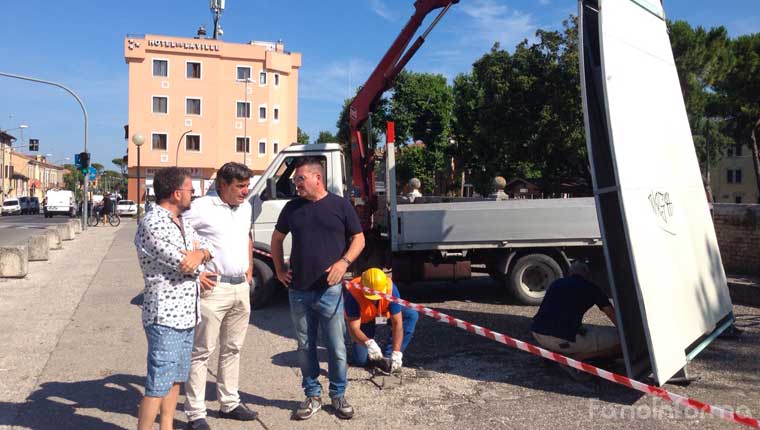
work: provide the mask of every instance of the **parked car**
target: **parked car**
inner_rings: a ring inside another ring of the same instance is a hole
[[[9,199],[5,199],[3,203],[2,210],[2,215],[20,215],[22,212],[21,205],[19,199],[15,198],[11,198]]]
[[[120,200],[116,206],[116,210],[119,215],[125,216],[130,215],[128,216],[133,216],[137,215],[137,206],[134,201],[130,200]]]
[[[38,197],[30,197],[29,200],[29,213],[34,214],[39,214],[40,212],[40,202]]]
[[[30,207],[29,201],[29,197],[23,196],[18,198],[20,207],[21,207],[21,214],[28,214],[29,212],[29,205]]]
[[[43,210],[46,218],[56,215],[66,215],[72,218],[76,216],[76,207],[73,192],[69,190],[51,189],[46,192],[45,203]]]

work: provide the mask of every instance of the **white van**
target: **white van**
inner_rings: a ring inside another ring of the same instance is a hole
[[[44,216],[47,218],[57,215],[67,215],[72,218],[76,216],[76,209],[74,197],[74,193],[69,190],[63,190],[58,189],[47,191],[45,199],[44,210]]]

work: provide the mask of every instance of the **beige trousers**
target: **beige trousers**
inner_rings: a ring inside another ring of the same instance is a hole
[[[205,399],[208,366],[208,361],[218,345],[219,349],[218,371],[216,376],[217,386],[217,396],[223,412],[228,412],[236,408],[240,403],[240,397],[238,392],[239,382],[240,352],[244,343],[250,315],[250,305],[249,286],[246,282],[238,284],[220,283],[209,293],[203,293],[201,300],[201,323],[196,327],[191,362],[190,376],[185,385],[186,396],[184,410],[190,421],[207,417]]]

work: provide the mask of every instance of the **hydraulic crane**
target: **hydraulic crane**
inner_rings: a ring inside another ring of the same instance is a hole
[[[349,126],[352,162],[352,182],[351,197],[365,231],[372,229],[372,216],[377,207],[374,172],[374,152],[370,151],[368,143],[362,140],[361,129],[368,119],[370,112],[375,106],[385,91],[392,87],[397,76],[425,41],[427,36],[451,7],[460,0],[417,0],[414,4],[415,9],[414,13],[355,97],[349,107]],[[434,10],[443,8],[421,36],[406,50],[409,43],[427,15]]]

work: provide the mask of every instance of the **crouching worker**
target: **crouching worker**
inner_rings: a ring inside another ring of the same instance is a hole
[[[557,280],[548,287],[543,301],[537,313],[534,317],[531,329],[534,337],[540,345],[549,350],[580,360],[614,357],[620,353],[620,342],[616,327],[583,325],[582,321],[585,314],[595,304],[615,326],[617,325],[614,309],[608,298],[599,287],[591,282],[592,277],[589,267],[584,263],[576,261],[572,264],[567,277]]]
[[[399,371],[402,367],[403,352],[411,341],[418,318],[417,312],[385,299],[376,294],[370,295],[353,288],[346,288],[344,292],[344,310],[347,322],[347,330],[353,341],[353,345],[349,350],[349,363],[353,365],[364,366],[370,361],[377,362],[389,357],[391,372]],[[399,297],[398,289],[385,274],[381,269],[372,268],[365,271],[360,278],[353,279],[351,283],[361,283],[361,285],[395,297]],[[374,338],[377,326],[390,323],[391,329],[391,340],[387,341],[383,352]]]

